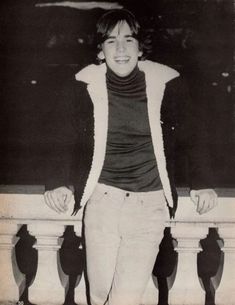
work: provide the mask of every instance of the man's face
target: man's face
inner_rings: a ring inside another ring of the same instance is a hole
[[[142,53],[139,49],[139,44],[137,40],[133,36],[131,30],[129,26],[126,22],[121,22],[116,25],[112,31],[109,36],[102,44],[102,50],[99,56],[101,59],[105,59],[106,63],[111,70],[117,75],[121,77],[124,77],[130,74],[136,66],[138,61],[138,57],[142,55]]]

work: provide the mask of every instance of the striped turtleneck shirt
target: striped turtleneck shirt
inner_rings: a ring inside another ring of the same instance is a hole
[[[108,68],[106,78],[108,92],[109,108],[108,128],[107,145],[105,159],[99,182],[109,185],[117,187],[124,190],[136,192],[145,192],[158,190],[162,189],[153,148],[147,109],[146,85],[144,72],[140,71],[137,66],[127,77],[120,77],[115,74]]]

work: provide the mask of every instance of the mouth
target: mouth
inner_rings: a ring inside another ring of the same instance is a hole
[[[114,59],[116,63],[121,64],[125,64],[129,62],[130,58],[131,57],[123,56],[117,56],[119,57],[115,57]]]

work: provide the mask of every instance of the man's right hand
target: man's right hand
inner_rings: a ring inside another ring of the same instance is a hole
[[[64,213],[68,210],[68,206],[71,200],[73,193],[70,189],[64,186],[45,192],[44,195],[45,203],[52,209],[58,213]]]

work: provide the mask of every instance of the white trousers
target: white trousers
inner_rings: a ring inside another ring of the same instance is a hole
[[[124,191],[120,189],[102,184],[98,184],[86,207],[84,222],[85,224],[85,235],[87,262],[87,272],[89,284],[91,305],[140,305],[142,296],[151,275],[162,237],[168,212],[165,199],[162,191],[146,192],[141,192],[137,193]]]

